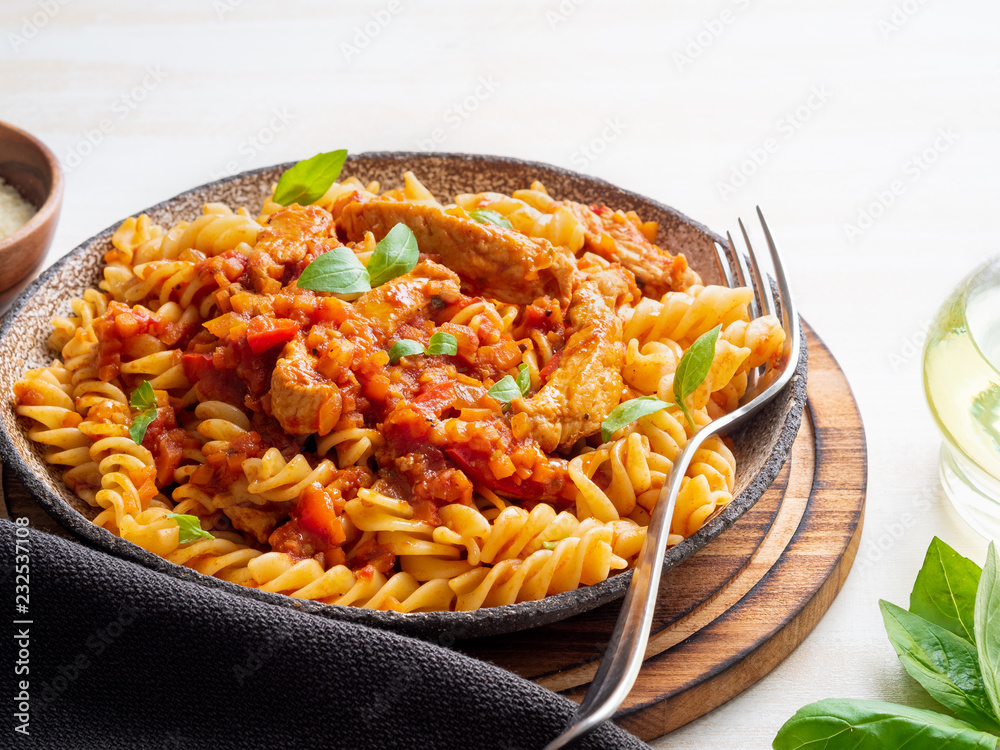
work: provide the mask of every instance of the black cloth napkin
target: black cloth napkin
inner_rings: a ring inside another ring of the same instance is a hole
[[[557,735],[575,709],[572,702],[495,666],[422,641],[363,626],[329,620],[185,582],[65,540],[0,520],[0,578],[6,582],[3,670],[3,732],[0,747],[114,750],[121,748],[247,749],[324,748],[379,749],[489,748],[499,750],[535,750]],[[615,726],[604,726],[579,746],[585,748],[649,748]],[[27,614],[17,613],[18,598],[25,562],[29,568]],[[15,731],[26,723],[28,735]]]

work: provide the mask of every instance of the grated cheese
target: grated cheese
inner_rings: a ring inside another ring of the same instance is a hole
[[[23,198],[17,190],[0,178],[0,240],[14,233],[30,220],[38,210]]]

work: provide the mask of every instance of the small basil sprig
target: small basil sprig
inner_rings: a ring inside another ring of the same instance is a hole
[[[155,393],[149,381],[144,381],[133,393],[130,400],[130,406],[140,412],[133,418],[129,431],[129,435],[137,445],[141,445],[149,424],[156,419],[158,411]]]
[[[504,228],[513,229],[511,222],[505,217],[496,211],[488,209],[475,209],[469,212],[470,217],[479,223],[483,224],[490,223]]]
[[[611,440],[612,435],[620,429],[634,422],[641,417],[657,412],[674,404],[663,401],[653,396],[645,396],[628,400],[616,406],[602,423],[601,428],[602,441],[606,443]]]
[[[349,248],[338,247],[319,256],[304,269],[297,281],[298,288],[342,294],[353,294],[365,292],[371,289],[368,272],[361,262]]]
[[[452,356],[458,353],[457,340],[455,336],[446,332],[438,331],[431,336],[428,344],[425,353],[429,355],[445,355]]]
[[[434,355],[457,355],[457,340],[454,335],[439,331],[432,335],[426,348],[420,342],[410,339],[400,339],[393,344],[388,351],[390,364],[395,364],[403,357],[423,354]]]
[[[192,515],[188,515],[169,513],[166,517],[175,520],[179,530],[179,542],[183,544],[201,538],[214,539],[213,535],[201,527],[199,517]]]
[[[686,402],[687,398],[694,393],[703,382],[709,373],[715,354],[716,343],[721,329],[721,324],[699,337],[683,355],[678,365],[674,376],[673,387],[674,398],[688,422],[692,430],[696,429],[692,416]]]
[[[507,375],[491,387],[487,392],[490,396],[504,404],[508,404],[515,399],[526,395],[530,387],[530,374],[527,369],[527,365],[522,363],[519,367],[517,378]]]
[[[406,224],[396,224],[376,246],[366,268],[349,248],[338,247],[317,257],[304,269],[297,282],[299,288],[338,294],[355,294],[368,291],[413,270],[419,259],[419,251],[415,236]]]
[[[425,351],[424,345],[417,341],[410,339],[400,339],[393,344],[388,351],[389,359],[389,364],[395,364],[403,357],[423,354]]]
[[[323,196],[335,181],[340,174],[346,159],[347,151],[343,149],[324,153],[299,162],[284,172],[279,180],[274,193],[273,200],[280,205],[286,206],[296,203],[303,205],[311,204]]]
[[[400,223],[394,226],[377,245],[367,265],[371,288],[375,288],[390,280],[413,270],[419,260],[419,251],[415,236],[407,225]]]
[[[871,701],[825,700],[801,708],[779,731],[772,744],[775,750],[822,747],[828,750],[908,747],[956,749],[977,748],[996,750],[1000,732],[1000,714],[995,698],[998,692],[998,655],[1000,651],[1000,586],[997,581],[997,548],[991,542],[984,571],[936,538],[931,543],[912,592],[910,612],[883,601],[880,605],[889,638],[905,668],[937,701],[955,713],[958,719],[935,712]],[[975,588],[974,601],[968,594]],[[974,632],[966,630],[971,621]]]
[[[638,419],[671,406],[679,406],[692,429],[697,429],[686,402],[687,398],[694,393],[707,377],[714,359],[716,343],[721,329],[721,324],[699,337],[683,355],[674,374],[673,391],[675,402],[667,402],[650,395],[628,400],[615,407],[603,422],[601,428],[602,440],[607,443],[616,431],[634,422]]]

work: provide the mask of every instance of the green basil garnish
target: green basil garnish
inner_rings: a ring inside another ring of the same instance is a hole
[[[519,389],[522,395],[526,395],[530,389],[531,382],[530,375],[527,364],[523,363],[519,365],[519,370],[515,380],[515,382]]]
[[[653,396],[646,396],[626,401],[615,407],[603,422],[601,428],[602,441],[607,443],[615,432],[642,417],[657,412],[674,404],[663,401]]]
[[[686,418],[692,430],[696,429],[692,416],[686,403],[686,399],[697,390],[707,376],[714,359],[716,343],[721,329],[720,324],[697,339],[685,353],[678,364],[673,383],[673,391],[675,400]]]
[[[457,354],[457,340],[455,336],[446,332],[438,331],[432,335],[426,348],[425,353],[429,355],[447,355],[451,356]]]
[[[304,205],[311,204],[323,196],[339,176],[347,156],[347,150],[340,150],[323,153],[299,162],[284,172],[278,182],[273,197],[274,201],[285,207],[295,202]]]
[[[513,377],[507,375],[499,381],[494,384],[488,391],[488,395],[500,402],[504,404],[509,404],[514,399],[519,398],[523,395],[520,388]]]
[[[412,271],[419,259],[419,251],[416,239],[409,227],[400,223],[394,226],[377,245],[367,265],[370,287],[375,288],[392,279]]]
[[[179,542],[183,544],[201,538],[214,539],[213,535],[201,527],[199,517],[192,515],[188,515],[169,513],[167,517],[175,520],[179,529]]]
[[[299,288],[339,294],[353,294],[369,291],[371,287],[368,273],[365,267],[350,249],[345,247],[338,247],[319,256],[304,269],[297,282]]]
[[[417,355],[425,353],[424,347],[420,342],[410,339],[400,339],[393,344],[388,351],[390,364],[396,364],[401,357]]]
[[[487,209],[475,209],[469,212],[469,216],[479,223],[490,223],[504,228],[513,229],[511,222],[501,214],[493,210]]]
[[[141,445],[146,431],[150,423],[156,419],[158,411],[154,390],[149,381],[144,381],[133,393],[130,400],[130,407],[139,410],[139,414],[133,417],[129,431],[129,435],[137,445]]]

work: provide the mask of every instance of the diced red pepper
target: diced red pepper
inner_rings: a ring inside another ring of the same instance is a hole
[[[298,521],[299,526],[305,531],[313,534],[328,544],[338,545],[346,541],[346,536],[340,519],[337,515],[332,499],[327,492],[316,484],[305,489],[297,505]]]
[[[488,465],[488,456],[471,450],[466,444],[455,444],[445,448],[444,452],[465,474],[499,494],[515,500],[525,501],[539,498],[545,493],[545,486],[527,479],[518,485],[513,476],[497,479]]]
[[[294,338],[298,330],[298,325],[295,321],[287,319],[277,319],[265,317],[258,317],[251,320],[247,327],[247,341],[251,350],[255,355],[259,355],[280,344],[286,343]]]

